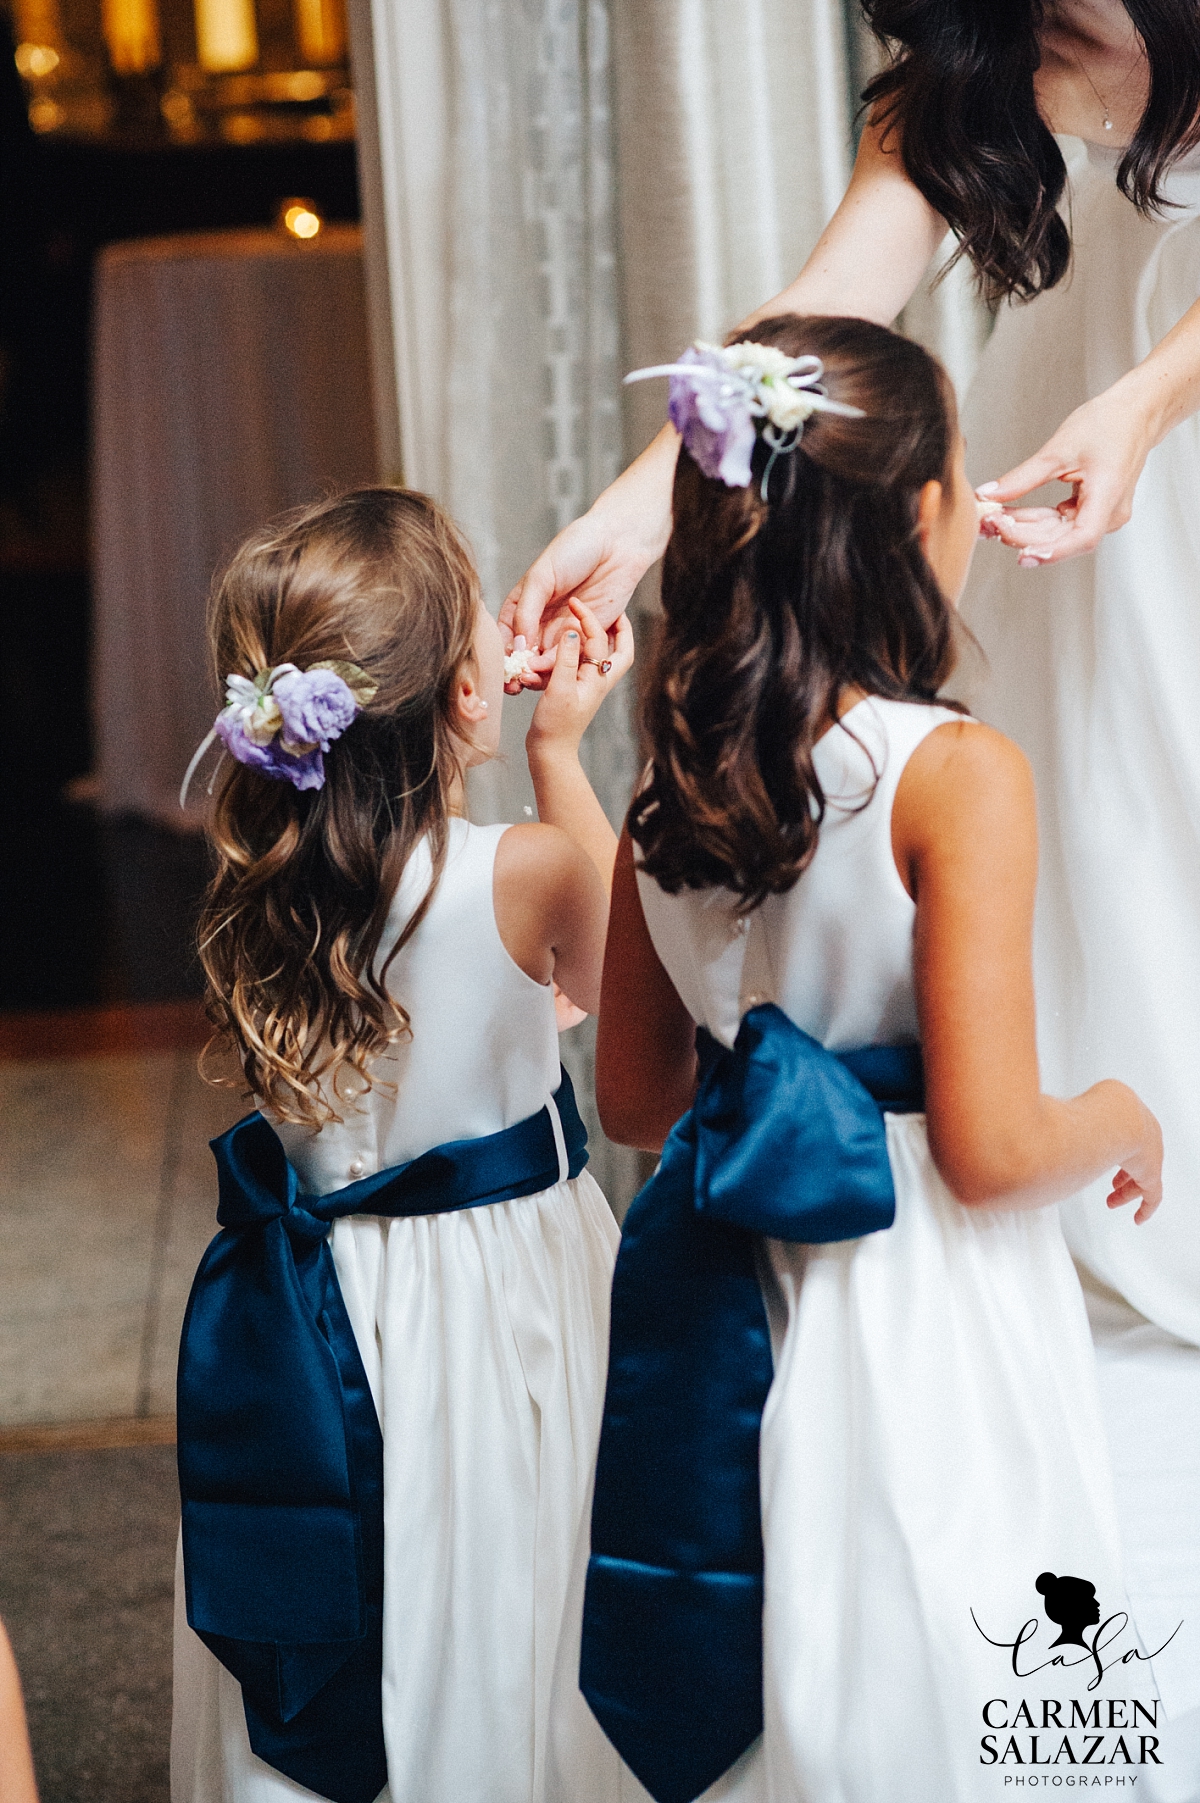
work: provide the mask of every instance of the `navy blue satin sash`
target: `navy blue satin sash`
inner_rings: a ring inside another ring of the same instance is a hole
[[[850,1239],[891,1226],[896,1206],[882,1111],[907,1112],[924,1106],[921,1059],[918,1047],[873,1047],[834,1056],[770,1003],[747,1013],[731,1051],[700,1031],[701,1075],[695,1103],[669,1135],[658,1170],[626,1215],[614,1277],[608,1382],[597,1467],[583,1624],[580,1687],[606,1734],[657,1803],[691,1803],[734,1762],[762,1731],[762,1548],[758,1466],[760,1422],[773,1374],[769,1328],[756,1267],[756,1234],[813,1244]]]
[[[536,1193],[560,1181],[560,1160],[550,1110],[545,1109],[503,1132],[445,1145],[323,1197],[304,1195],[278,1137],[260,1113],[252,1114],[212,1143],[219,1176],[219,1232],[200,1262],[184,1321],[178,1377],[178,1449],[187,1617],[194,1630],[241,1683],[251,1748],[267,1764],[334,1803],[372,1803],[387,1780],[381,1705],[383,1568],[383,1445],[374,1405],[326,1237],[334,1220],[350,1215],[410,1216],[446,1212]],[[555,1097],[571,1178],[587,1163],[586,1134],[566,1071]]]

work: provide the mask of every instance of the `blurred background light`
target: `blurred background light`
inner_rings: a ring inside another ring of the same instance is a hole
[[[32,43],[22,43],[17,46],[14,59],[19,73],[27,79],[37,79],[50,75],[58,66],[61,60],[58,52],[51,46]]]
[[[290,198],[281,203],[279,221],[285,231],[298,240],[309,241],[316,238],[321,231],[323,222],[312,201],[296,198]]]

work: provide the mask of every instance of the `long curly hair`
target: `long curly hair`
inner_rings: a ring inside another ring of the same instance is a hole
[[[895,134],[909,178],[959,238],[957,255],[971,259],[984,297],[994,304],[1008,297],[1028,299],[1062,281],[1071,261],[1069,232],[1057,209],[1065,184],[1065,164],[1056,140],[1038,112],[1034,89],[1045,0],[861,0],[866,20],[891,56],[887,67],[869,83],[862,98]],[[1162,184],[1173,162],[1200,143],[1200,9],[1193,0],[1123,0],[1149,63],[1150,91],[1143,117],[1117,171],[1117,186],[1147,216],[1164,208]]]
[[[453,710],[454,678],[470,654],[480,586],[470,552],[449,518],[427,496],[386,487],[355,491],[282,517],[245,541],[217,581],[210,606],[209,637],[215,675],[254,674],[287,661],[302,669],[335,658],[359,664],[378,687],[372,700],[326,756],[324,788],[304,792],[235,761],[225,766],[210,832],[218,863],[203,908],[198,936],[216,1045],[236,1050],[249,1088],[281,1119],[314,1127],[339,1118],[337,1076],[348,1065],[369,1089],[371,1060],[408,1032],[408,1014],[386,987],[388,965],[422,920],[446,859],[448,797],[463,755]],[[382,937],[397,886],[412,851],[427,836],[431,852],[433,884],[378,968]]]
[[[794,885],[814,853],[827,803],[812,760],[814,744],[836,717],[839,696],[848,686],[896,700],[934,701],[956,662],[955,619],[918,542],[918,496],[926,481],[949,481],[957,427],[953,390],[938,363],[916,344],[863,320],[785,316],[764,320],[748,336],[795,356],[820,356],[828,396],[863,410],[861,419],[817,412],[807,421],[799,446],[772,466],[768,503],[759,491],[770,448],[757,438],[749,487],[734,489],[704,475],[684,448],[675,477],[673,531],[663,561],[664,621],[643,710],[652,772],[629,810],[628,825],[648,872],[667,893],[717,886],[732,890],[749,909]]]

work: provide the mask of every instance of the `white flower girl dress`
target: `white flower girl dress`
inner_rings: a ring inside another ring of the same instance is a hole
[[[894,1226],[859,1239],[817,1246],[761,1241],[760,1274],[771,1323],[776,1368],[761,1426],[760,1469],[764,1567],[764,1735],[704,1795],[709,1803],[982,1803],[1050,1759],[1059,1776],[1084,1756],[1080,1732],[1042,1730],[1034,1748],[1023,1717],[1011,1737],[1000,1729],[1027,1698],[1038,1731],[1044,1695],[1068,1724],[1072,1697],[1086,1710],[1111,1692],[1155,1706],[1153,1680],[1126,1625],[1115,1513],[1086,1312],[1056,1211],[965,1208],[952,1197],[931,1162],[923,1114],[885,1116],[897,1205]],[[768,899],[744,935],[725,892],[666,894],[640,876],[642,904],[656,950],[692,1016],[729,1047],[748,1008],[772,1000],[802,1029],[833,1051],[918,1039],[913,977],[913,905],[895,869],[890,835],[893,796],[908,758],[925,737],[955,715],[939,707],[866,699],[817,744],[815,760],[831,804],[813,861],[790,893]],[[577,1687],[587,1528],[578,1549],[552,1713],[549,1795],[553,1803],[642,1803],[647,1794],[602,1735]],[[1078,1577],[1095,1588],[1084,1639],[1050,1650],[1061,1625],[1047,1618],[1036,1581],[1045,1575]],[[1089,1691],[1091,1623],[1111,1617],[1112,1657],[1136,1655]],[[867,749],[881,775],[868,805],[856,809],[873,780]]]
[[[618,1229],[600,1189],[586,1171],[536,1194],[455,1212],[392,1218],[358,1215],[336,1221],[330,1238],[338,1279],[382,1427],[384,1470],[383,1716],[391,1803],[532,1803],[542,1795],[550,1688],[573,1547],[584,1508],[603,1392],[610,1280]],[[413,1035],[378,1065],[375,1086],[339,1126],[276,1128],[306,1192],[322,1196],[444,1143],[494,1134],[540,1111],[561,1081],[553,995],[516,966],[500,939],[492,906],[492,870],[503,826],[481,828],[454,819],[444,872],[426,917],[391,965],[388,982],[409,1013]],[[294,1803],[313,1794],[265,1764],[250,1749],[239,1684],[187,1626],[177,1582],[172,1803]],[[430,876],[423,846],[409,862],[392,909],[385,951],[408,919]]]

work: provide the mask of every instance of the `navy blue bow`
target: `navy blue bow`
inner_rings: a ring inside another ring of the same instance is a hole
[[[408,1216],[443,1212],[536,1193],[560,1181],[560,1163],[550,1111],[545,1109],[499,1134],[446,1144],[324,1197],[303,1195],[277,1135],[260,1113],[252,1114],[211,1144],[218,1166],[220,1231],[201,1260],[184,1321],[178,1379],[178,1450],[188,1622],[241,1683],[251,1748],[267,1764],[334,1803],[372,1803],[387,1780],[381,1706],[383,1567],[383,1448],[379,1424],[327,1240],[332,1220],[352,1214]],[[587,1162],[586,1135],[566,1072],[555,1098],[572,1178]]]
[[[666,1140],[661,1166],[628,1210],[614,1277],[609,1372],[596,1478],[582,1640],[580,1687],[610,1741],[658,1803],[691,1803],[750,1746],[762,1730],[762,1549],[758,1465],[760,1423],[773,1372],[769,1330],[755,1263],[755,1234],[814,1244],[849,1239],[891,1226],[896,1205],[881,1109],[902,1113],[924,1106],[918,1047],[873,1047],[834,1056],[769,1003],[747,1013],[731,1052],[700,1031],[701,1077],[695,1103]]]

